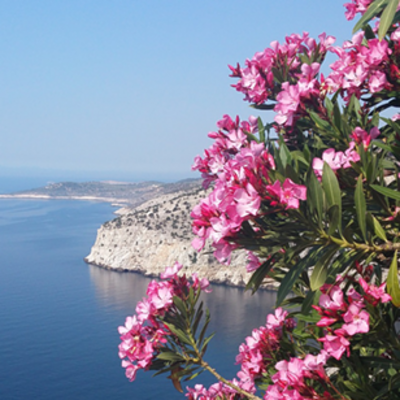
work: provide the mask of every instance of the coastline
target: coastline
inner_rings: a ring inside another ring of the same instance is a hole
[[[111,267],[105,264],[97,263],[88,260],[88,257],[84,257],[83,261],[87,264],[92,266],[110,271],[121,273],[132,273],[139,274],[146,277],[159,278],[160,274],[143,269],[139,268],[129,268]],[[214,280],[211,276],[211,278],[206,277],[212,285],[218,285],[227,287],[231,287],[246,290],[246,284],[242,282],[243,283],[233,283],[230,279],[224,280]],[[267,282],[259,287],[260,290],[273,291],[277,291],[278,287],[277,282]],[[188,277],[189,281],[192,278]]]
[[[129,205],[130,201],[129,199],[114,198],[110,197],[86,196],[56,196],[33,194],[0,194],[0,199],[16,199],[39,200],[76,200],[89,201],[111,203],[112,206],[123,207]]]

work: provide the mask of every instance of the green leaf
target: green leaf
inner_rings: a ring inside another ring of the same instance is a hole
[[[201,346],[200,352],[201,350],[201,352],[203,356],[205,352],[206,352],[208,344],[215,335],[215,333],[212,333],[211,335],[206,338],[205,339]]]
[[[334,116],[334,121],[336,128],[340,131],[342,131],[342,118],[339,106],[340,105],[336,102],[334,105],[334,110],[333,108]]]
[[[358,222],[363,238],[365,242],[367,241],[366,230],[366,202],[364,192],[363,190],[362,175],[360,175],[357,181],[357,183],[355,191],[355,203],[356,211]]]
[[[339,208],[337,205],[333,205],[329,210],[328,212],[329,216],[329,222],[328,235],[333,236],[340,223],[339,214]]]
[[[323,205],[323,193],[321,185],[314,173],[311,169],[308,176],[307,189],[307,195],[309,198],[317,213],[319,225],[321,225],[322,221]]]
[[[387,290],[390,295],[392,298],[392,302],[396,307],[400,307],[400,289],[398,277],[398,271],[397,250],[396,250],[392,261],[390,267],[388,274],[387,281]]]
[[[331,259],[337,251],[337,246],[330,246],[326,248],[326,249],[323,255],[319,259],[316,264],[310,278],[310,282],[311,290],[315,291],[321,287],[326,281],[328,273],[328,269],[329,263]]]
[[[307,294],[302,304],[301,311],[303,315],[309,314],[311,307],[313,304],[317,304],[321,293],[320,291],[314,291],[310,290]]]
[[[283,83],[285,80],[280,70],[276,68],[271,68],[271,70],[273,74],[275,80],[279,83]]]
[[[174,304],[181,313],[186,319],[187,316],[187,312],[186,307],[184,303],[181,298],[177,297],[179,296],[174,296],[173,298],[173,302]]]
[[[210,322],[210,314],[209,309],[206,309],[206,313],[205,322],[201,330],[199,337],[196,342],[197,346],[200,346],[203,341],[206,331]]]
[[[377,192],[383,195],[396,200],[400,200],[400,192],[397,191],[389,188],[377,185],[370,185],[371,188]]]
[[[387,2],[387,0],[374,0],[369,6],[367,10],[354,27],[353,29],[353,33],[354,33],[360,29],[364,25],[369,22],[372,18],[379,14],[379,13],[384,6]]]
[[[259,116],[257,121],[258,125],[258,129],[260,141],[262,143],[266,142],[265,141],[265,128],[260,117]]]
[[[365,364],[369,367],[377,368],[381,368],[387,370],[390,368],[395,368],[400,369],[400,362],[394,360],[381,357],[372,356],[369,356],[365,357],[361,357],[360,359],[363,364]]]
[[[399,5],[399,1],[397,0],[389,0],[389,2],[382,14],[380,20],[379,26],[378,35],[380,41],[384,38],[388,30],[392,24],[394,18],[396,13],[397,6]]]
[[[290,292],[292,289],[294,284],[306,266],[306,263],[302,262],[298,262],[297,265],[292,266],[287,273],[279,286],[276,303],[277,306],[279,306]]]
[[[325,99],[325,105],[327,110],[329,114],[329,115],[333,112],[333,108],[334,106],[331,100],[327,97]]]
[[[306,315],[302,313],[303,314],[296,314],[296,318],[299,320],[311,323],[317,323],[321,318],[321,316],[320,315],[316,313],[311,313],[313,314]],[[310,293],[315,293],[313,292],[312,292]]]
[[[290,152],[288,148],[284,143],[280,143],[279,154],[279,156],[281,160],[283,168],[286,168],[287,164],[290,163],[292,158]]]
[[[186,334],[181,330],[177,328],[171,323],[164,322],[165,324],[173,334],[177,336],[179,340],[183,343],[191,345],[192,344],[190,340]]]
[[[191,329],[192,329],[193,336],[195,336],[200,322],[204,312],[203,311],[203,302],[201,302],[195,315],[193,324]]]
[[[339,184],[337,178],[335,174],[328,164],[325,162],[323,167],[322,184],[325,193],[328,206],[329,207],[336,205],[338,206],[338,215],[337,217],[339,221],[338,226],[340,233],[341,231],[342,205],[341,194]]]
[[[339,184],[337,178],[335,174],[329,165],[324,161],[322,180],[322,184],[324,191],[326,195],[328,206],[338,205],[341,209],[341,194]]]
[[[290,292],[292,290],[293,286],[303,271],[309,266],[313,264],[319,253],[318,249],[315,245],[306,256],[298,261],[296,265],[292,265],[288,272],[284,276],[282,282],[280,283],[277,295],[276,306],[278,307],[283,301]]]
[[[182,356],[176,353],[168,351],[164,351],[160,353],[157,356],[158,359],[167,361],[176,362],[183,361],[184,359]]]
[[[372,216],[372,219],[374,228],[374,232],[378,237],[386,242],[388,241],[386,236],[386,232],[385,231],[379,222],[376,218]]]
[[[329,131],[331,130],[331,126],[328,121],[327,121],[323,119],[316,113],[311,111],[309,114],[310,114],[310,116],[318,128],[323,129],[327,131]]]
[[[253,293],[258,289],[265,277],[271,269],[273,266],[273,255],[268,259],[254,272],[246,286],[246,290],[252,289]]]

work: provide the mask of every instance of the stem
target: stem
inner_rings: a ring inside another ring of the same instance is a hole
[[[326,381],[335,392],[335,393],[339,395],[341,399],[346,400],[347,400],[347,397],[344,397],[332,383],[329,377],[327,375],[326,377]]]
[[[197,357],[195,359],[189,356],[186,359],[194,364],[200,365],[202,367],[213,375],[221,382],[233,389],[238,393],[242,395],[251,400],[262,400],[261,398],[250,393],[242,389],[236,385],[222,377],[220,374],[205,361],[203,360],[202,355],[197,347],[196,342],[192,334],[190,327],[190,323],[188,323],[187,332],[188,337],[195,352]]]
[[[370,245],[362,243],[349,243],[348,241],[334,237],[329,235],[324,231],[319,231],[320,235],[325,239],[329,241],[337,244],[343,248],[348,248],[356,250],[361,250],[367,252],[373,252],[380,253],[389,251],[393,251],[400,250],[400,243],[396,243],[390,242],[380,245]]]
[[[239,387],[235,385],[231,382],[222,377],[219,373],[206,362],[202,359],[200,357],[200,360],[199,365],[200,365],[205,369],[215,376],[221,382],[235,390],[238,393],[252,400],[262,400],[261,398],[252,394],[247,392]]]

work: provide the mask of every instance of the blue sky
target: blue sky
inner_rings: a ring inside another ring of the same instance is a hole
[[[256,52],[265,49],[273,39],[282,42],[286,34],[308,31],[313,38],[324,31],[337,37],[338,44],[351,37],[352,23],[345,20],[343,2],[320,0],[246,0],[205,0],[201,1],[179,0],[128,0],[40,0],[0,0],[0,91],[0,176],[11,175],[56,174],[87,179],[137,179],[142,176],[163,179],[197,177],[190,170],[193,158],[211,144],[207,136],[224,113],[245,117],[258,114],[242,101],[242,95],[229,86],[235,81],[229,77],[228,64],[242,63]]]

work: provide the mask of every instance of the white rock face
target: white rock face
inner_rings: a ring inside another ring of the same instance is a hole
[[[243,250],[233,254],[231,265],[227,266],[219,264],[212,254],[212,248],[208,247],[199,253],[192,248],[191,243],[193,239],[190,214],[192,207],[207,195],[204,190],[200,188],[189,192],[179,192],[158,197],[147,202],[133,209],[124,208],[119,211],[120,216],[113,220],[102,225],[98,232],[96,241],[85,261],[92,264],[106,268],[122,271],[137,271],[149,276],[158,275],[165,270],[165,266],[171,266],[177,261],[183,265],[182,273],[189,275],[197,273],[200,278],[207,277],[211,282],[220,283],[236,286],[245,286],[251,275],[246,272],[246,254]]]

